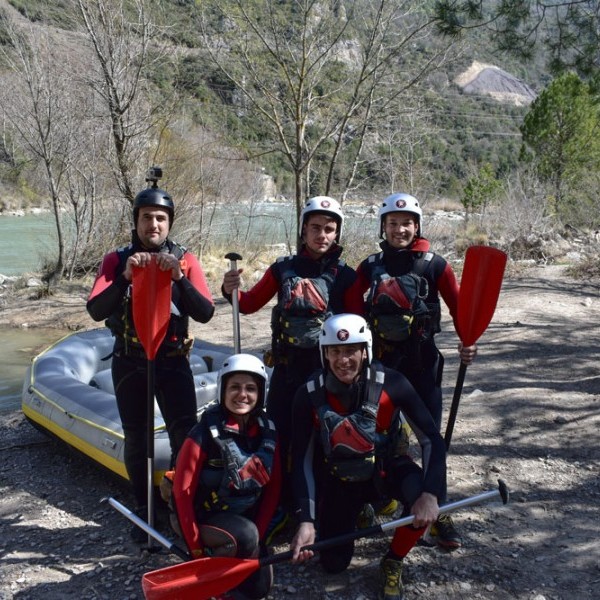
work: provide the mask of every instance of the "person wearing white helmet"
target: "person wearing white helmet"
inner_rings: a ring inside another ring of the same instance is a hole
[[[395,193],[385,198],[379,210],[379,228],[381,252],[373,254],[362,261],[357,269],[357,278],[348,295],[348,310],[365,316],[371,325],[374,335],[374,355],[387,366],[398,370],[406,376],[426,404],[439,428],[442,416],[442,388],[443,358],[435,343],[434,335],[441,331],[441,309],[440,298],[444,300],[452,317],[456,317],[459,284],[451,266],[442,256],[434,253],[428,240],[423,237],[423,212],[417,197],[404,193]],[[444,548],[450,550],[460,547],[462,540],[449,515],[443,515],[432,527],[428,537]],[[459,342],[458,349],[461,361],[468,365],[474,360],[477,349],[476,345],[465,347]]]
[[[162,174],[158,168],[153,168],[146,181],[152,184],[136,195],[133,205],[133,226],[131,244],[108,253],[103,259],[85,307],[96,322],[104,319],[114,338],[111,368],[117,403],[124,434],[124,460],[139,516],[147,517],[147,397],[147,357],[134,324],[131,289],[133,269],[147,267],[155,257],[160,270],[171,272],[171,312],[167,332],[155,358],[155,388],[157,401],[166,424],[174,460],[188,431],[196,422],[197,405],[194,382],[188,356],[193,340],[189,335],[189,318],[205,324],[213,317],[214,305],[201,264],[195,256],[168,237],[174,218],[174,202],[167,192],[157,187],[157,180]],[[144,543],[149,537],[135,525],[131,528],[131,537],[138,543]]]
[[[321,323],[330,315],[344,311],[344,295],[355,279],[355,272],[341,259],[342,247],[339,243],[344,219],[339,203],[335,199],[325,196],[318,196],[308,200],[301,213],[299,224],[302,242],[297,254],[278,258],[267,270],[259,281],[248,291],[239,290],[243,269],[231,270],[224,275],[222,290],[224,297],[230,301],[233,290],[237,290],[240,312],[248,315],[259,310],[277,294],[277,302],[271,314],[272,346],[264,361],[274,367],[267,402],[267,414],[275,422],[282,446],[284,465],[288,466],[287,453],[291,437],[291,401],[296,390],[320,364],[318,342]],[[281,528],[287,519],[286,511],[280,511],[275,528]],[[284,485],[283,506],[287,503],[286,491],[290,487]]]
[[[264,364],[255,356],[243,353],[231,356],[224,363],[218,374],[218,401],[203,412],[198,423],[190,432],[179,454],[173,479],[172,498],[181,534],[192,557],[223,556],[241,558],[255,558],[266,552],[265,537],[267,529],[278,504],[281,485],[281,466],[275,427],[265,414],[264,408],[268,378]],[[254,573],[237,588],[247,598],[264,598],[272,585],[272,568],[264,567]]]
[[[302,562],[312,557],[313,553],[302,548],[315,542],[316,532],[321,540],[353,532],[364,504],[391,497],[401,502],[406,512],[415,515],[414,525],[397,529],[387,553],[381,561],[378,595],[379,600],[400,600],[404,597],[401,577],[403,559],[439,513],[438,501],[444,489],[445,471],[445,448],[443,440],[428,410],[405,376],[372,359],[372,335],[365,319],[355,314],[338,314],[325,321],[321,329],[320,346],[323,366],[298,391],[294,399],[292,453],[292,471],[295,506],[299,525],[291,544],[294,562]],[[348,567],[354,552],[354,542],[348,542],[320,552],[320,563],[327,573],[339,573]],[[418,433],[422,451],[422,468],[414,462],[402,447],[399,423],[404,417]]]

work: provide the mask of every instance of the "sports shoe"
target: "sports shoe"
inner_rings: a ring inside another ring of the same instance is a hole
[[[396,499],[392,498],[388,500],[390,501],[383,500],[375,504],[375,514],[378,516],[390,516],[394,514],[398,508],[398,503]]]
[[[403,594],[402,573],[403,559],[383,558],[380,563],[378,600],[403,600],[404,596]]]
[[[433,539],[440,547],[450,550],[458,549],[462,544],[462,540],[460,535],[457,531],[450,516],[446,514],[443,514],[438,517],[437,521],[432,524],[429,533],[429,537]]]
[[[357,529],[365,529],[372,526],[376,524],[375,511],[372,504],[366,503],[363,507],[357,518],[356,525]]]
[[[270,545],[275,535],[284,528],[287,523],[289,519],[289,515],[287,511],[280,506],[275,512],[267,529],[265,535],[265,544]]]

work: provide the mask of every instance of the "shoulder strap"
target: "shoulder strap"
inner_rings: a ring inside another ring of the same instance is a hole
[[[128,258],[133,252],[133,245],[129,243],[129,245],[121,247],[116,250],[117,255],[119,260],[118,271],[117,275],[121,274],[125,269],[125,264]]]
[[[312,375],[311,375],[306,384],[310,398],[315,408],[320,408],[326,404],[326,396],[324,392],[325,388],[324,380],[324,376],[322,372],[318,372]]]
[[[436,253],[429,251],[424,253],[420,253],[420,256],[414,260],[412,272],[422,277],[423,277],[429,268],[432,263]]]
[[[278,257],[275,264],[281,280],[282,282],[287,279],[298,275],[293,267],[293,256],[285,256],[283,257]]]
[[[374,418],[376,417],[380,398],[385,379],[385,374],[383,368],[374,362],[367,370],[367,385],[365,395],[365,400],[361,408]]]
[[[173,254],[178,260],[182,260],[181,259],[187,251],[188,249],[174,241],[168,240],[168,246],[169,252]]]

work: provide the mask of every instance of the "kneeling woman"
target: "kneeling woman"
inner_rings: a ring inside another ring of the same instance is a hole
[[[192,556],[224,556],[242,558],[256,558],[265,548],[263,542],[265,533],[278,504],[281,484],[281,472],[275,428],[263,412],[268,380],[264,365],[257,357],[247,354],[236,354],[227,359],[218,375],[218,404],[207,409],[190,432],[178,455],[173,486],[173,498],[182,535]],[[272,584],[272,567],[265,567],[255,572],[237,588],[247,597],[254,599],[266,596]]]

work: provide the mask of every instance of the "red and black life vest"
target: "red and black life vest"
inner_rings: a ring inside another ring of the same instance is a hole
[[[367,481],[375,475],[379,464],[388,456],[389,450],[394,444],[400,416],[399,411],[388,431],[377,432],[377,412],[386,374],[379,364],[373,364],[366,371],[367,379],[362,401],[356,411],[344,416],[335,411],[328,402],[324,379],[325,375],[321,372],[311,377],[307,383],[307,388],[318,418],[320,439],[323,449],[325,462],[331,474],[342,480],[352,482]]]
[[[332,289],[338,272],[346,264],[341,260],[335,261],[318,276],[309,278],[299,276],[294,268],[294,256],[277,258],[276,267],[279,271],[281,284],[277,304],[273,309],[271,322],[273,334],[273,351],[276,356],[281,346],[306,349],[317,347],[321,325],[332,313],[329,307],[329,301]]]
[[[201,510],[230,510],[238,514],[243,513],[254,505],[260,497],[263,487],[270,481],[276,448],[276,431],[273,423],[262,410],[257,418],[261,434],[254,440],[242,439],[238,432],[227,427],[223,420],[222,411],[219,406],[208,408],[202,418],[207,420],[207,428],[219,451],[219,456],[210,457],[200,476],[200,486],[201,494],[199,500]]]
[[[382,340],[393,343],[422,342],[431,339],[435,333],[440,332],[440,307],[438,298],[430,296],[428,279],[424,276],[435,255],[431,252],[422,253],[414,261],[410,272],[397,276],[392,276],[387,272],[384,261],[384,253],[380,253],[370,256],[367,263],[370,269],[371,286],[367,295],[368,317],[373,332]]]
[[[120,342],[125,354],[144,355],[142,344],[138,338],[134,323],[131,302],[131,284],[130,284],[118,309],[107,319],[105,323],[112,333]],[[179,350],[183,353],[187,353],[189,344],[187,341],[188,335],[189,319],[187,315],[181,315],[172,301],[170,319],[167,331],[162,346],[166,347],[168,352],[175,352]],[[115,273],[115,277],[119,276],[125,269],[126,260],[138,250],[133,243],[116,250],[119,259],[119,263]],[[158,252],[173,254],[181,262],[186,252],[186,248],[167,239]]]

